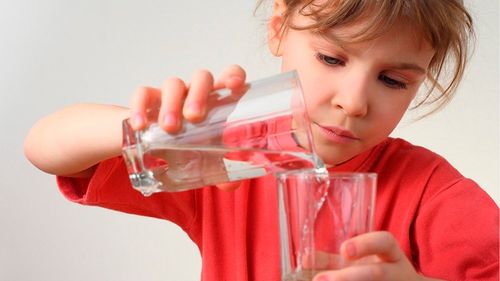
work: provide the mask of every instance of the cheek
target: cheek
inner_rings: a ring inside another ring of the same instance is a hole
[[[407,110],[410,103],[411,99],[406,98],[401,100],[397,99],[383,100],[378,101],[377,104],[372,105],[372,120],[378,124],[377,128],[382,132],[389,133],[395,128],[400,121]]]
[[[300,71],[302,69],[302,65],[300,63],[300,59],[298,56],[294,55],[294,52],[290,51],[284,53],[282,57],[282,65],[281,69],[283,73],[284,72],[294,70],[298,70],[300,75]]]
[[[321,79],[321,75],[314,71],[309,70],[302,68],[298,69],[299,73],[300,81],[303,94],[308,110],[311,115],[318,111],[320,109],[325,109],[329,110],[332,88],[324,79]]]
[[[322,91],[320,84],[317,83],[318,77],[317,73],[311,70],[311,67],[303,60],[301,60],[296,56],[284,54],[283,57],[281,71],[284,72],[296,70],[298,73],[303,94],[306,103],[309,110],[316,107],[320,101],[318,93]]]
[[[308,71],[314,58],[314,52],[311,51],[304,42],[306,40],[300,40],[301,36],[295,33],[290,33],[285,40],[280,48],[281,48],[282,52],[282,71],[286,71],[295,70],[299,71],[299,74],[303,74]]]

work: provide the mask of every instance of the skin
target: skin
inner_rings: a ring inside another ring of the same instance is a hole
[[[205,117],[203,110],[192,112],[192,104],[203,106],[203,102],[209,92],[224,87],[237,90],[245,84],[245,72],[240,66],[232,65],[223,72],[217,81],[213,82],[212,74],[205,70],[198,71],[193,75],[191,86],[185,84],[181,79],[174,77],[166,79],[160,88],[148,87],[139,87],[132,96],[130,108],[121,107],[112,105],[92,104],[78,104],[69,106],[46,116],[36,122],[27,134],[24,144],[25,155],[30,162],[42,171],[50,174],[74,177],[91,177],[95,170],[96,165],[103,160],[121,155],[122,137],[122,129],[121,122],[126,118],[131,118],[134,129],[144,128],[146,121],[146,108],[157,108],[161,105],[161,113],[158,121],[167,132],[176,132],[180,127],[180,118],[185,118],[195,123]],[[235,188],[239,185],[233,183],[219,186],[228,190]],[[164,117],[172,114],[174,118],[169,119]],[[173,120],[172,124],[164,121],[167,120]],[[186,108],[183,115],[182,105]]]
[[[411,26],[400,23],[380,37],[368,42],[341,44],[336,44],[319,35],[315,35],[308,31],[287,30],[284,36],[279,36],[280,16],[275,16],[271,21],[270,34],[278,35],[270,37],[271,47],[274,54],[282,58],[282,71],[298,70],[312,124],[313,135],[318,153],[325,162],[336,166],[371,148],[385,139],[393,130],[399,122],[416,94],[419,87],[425,79],[426,70],[434,53],[431,47],[419,39]],[[337,37],[355,32],[362,27],[362,23],[355,25],[331,30],[330,35]],[[342,134],[337,138],[329,138],[324,129],[333,127],[333,131]],[[310,20],[297,14],[293,20],[301,26]]]
[[[296,69],[299,74],[312,123],[313,134],[318,154],[330,166],[338,165],[369,149],[387,137],[397,125],[424,80],[428,65],[434,52],[427,42],[423,41],[413,27],[402,21],[384,35],[371,41],[357,43],[339,44],[306,31],[289,30],[280,34],[280,28],[284,23],[281,16],[286,7],[281,1],[277,0],[268,25],[269,45],[271,52],[282,60],[282,71]],[[209,70],[200,70],[194,73],[189,83],[175,77],[167,78],[160,87],[141,87],[133,94],[129,108],[106,105],[84,104],[70,106],[43,118],[36,123],[27,135],[24,146],[26,157],[36,166],[47,173],[77,177],[91,177],[98,162],[121,154],[121,120],[131,117],[133,128],[137,130],[146,127],[146,109],[160,107],[158,122],[167,133],[179,131],[182,117],[194,123],[203,120],[206,115],[206,102],[209,92],[226,87],[236,90],[244,85],[246,77],[244,69],[232,64],[216,80]],[[341,246],[341,253],[347,260],[371,259],[341,270],[322,272],[315,277],[314,281],[340,280],[434,280],[418,274],[400,248],[393,235],[387,232],[377,231],[353,237]],[[361,22],[354,25],[331,30],[331,36],[348,35],[362,26]],[[238,188],[238,183],[228,183],[217,187],[226,190]],[[307,19],[297,14],[292,20],[296,23],[307,23]]]
[[[326,163],[334,166],[342,163],[371,148],[386,139],[400,121],[424,80],[428,66],[435,52],[427,42],[423,41],[414,28],[402,20],[380,37],[367,42],[347,43],[341,44],[310,32],[288,29],[283,33],[279,32],[284,20],[281,16],[286,8],[281,1],[276,1],[268,29],[270,50],[274,55],[282,58],[282,71],[297,69],[300,76],[309,115],[311,119],[313,135],[318,154]],[[341,255],[348,261],[361,261],[341,270],[325,271],[315,276],[314,281],[343,280],[435,280],[418,274],[402,251],[393,235],[388,232],[376,231],[355,237],[344,242],[341,248]],[[353,25],[332,29],[329,34],[332,38],[342,38],[362,28],[363,21]],[[291,19],[298,25],[307,24],[309,19],[297,14]]]

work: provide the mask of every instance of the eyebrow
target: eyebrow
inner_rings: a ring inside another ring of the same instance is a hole
[[[410,63],[399,63],[395,64],[391,67],[401,70],[412,70],[419,73],[424,74],[428,73],[427,72],[425,69],[416,64]]]

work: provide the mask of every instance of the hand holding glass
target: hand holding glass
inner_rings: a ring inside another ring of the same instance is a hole
[[[132,186],[146,195],[161,191],[181,191],[200,187],[262,176],[273,172],[305,168],[312,168],[322,165],[314,153],[310,125],[297,73],[293,71],[250,83],[240,92],[232,92],[227,89],[211,93],[208,98],[208,115],[205,121],[196,124],[184,122],[182,131],[176,134],[167,134],[156,122],[159,113],[153,110],[149,112],[147,129],[133,132],[128,119],[123,121],[123,152]]]

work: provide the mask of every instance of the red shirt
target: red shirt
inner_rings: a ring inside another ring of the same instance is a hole
[[[378,181],[375,220],[375,230],[389,230],[397,239],[402,249],[418,271],[426,276],[448,280],[498,280],[499,236],[499,209],[492,199],[473,181],[464,177],[443,158],[421,147],[414,146],[403,140],[390,138],[370,150],[333,169],[337,171],[351,171],[374,172],[378,174]],[[146,198],[131,188],[123,158],[117,157],[101,162],[91,179],[81,179],[58,177],[58,183],[61,191],[68,199],[81,204],[99,206],[124,212],[170,220],[180,226],[199,247],[202,257],[202,280],[260,280],[264,281],[279,280],[280,268],[276,179],[270,176],[244,181],[240,188],[232,192],[227,192],[211,187],[175,193],[158,193]]]

